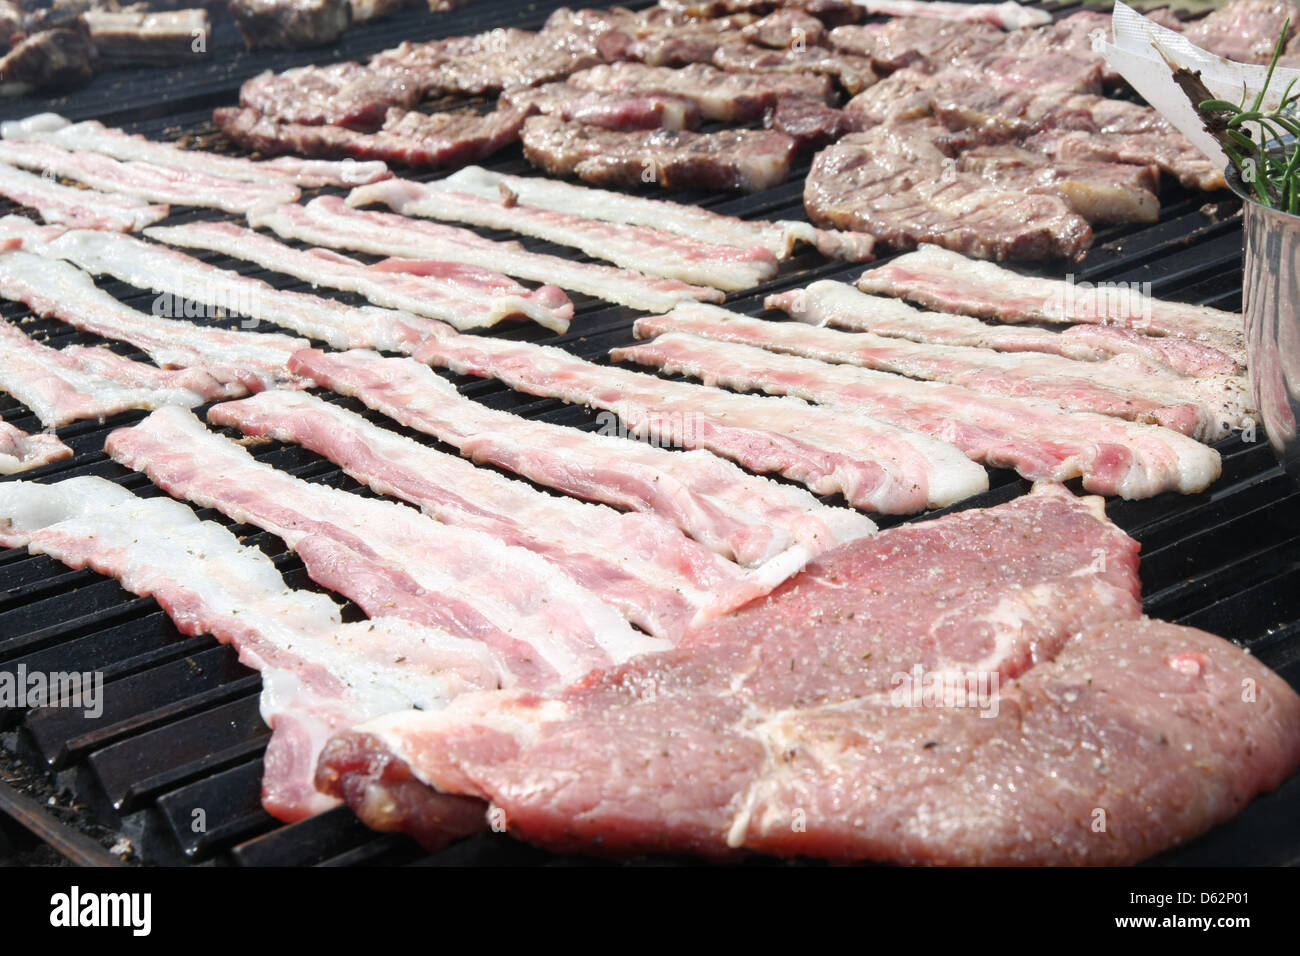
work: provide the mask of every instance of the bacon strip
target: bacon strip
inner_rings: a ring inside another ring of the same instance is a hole
[[[1052,22],[1051,14],[1042,10],[1027,8],[1016,2],[986,3],[946,2],[941,0],[855,0],[867,13],[895,17],[917,17],[969,23],[987,23],[1009,31],[1032,27],[1038,27]]]
[[[591,364],[556,348],[475,336],[456,336],[423,344],[415,358],[462,373],[494,377],[519,390],[611,410],[634,432],[684,447],[708,449],[759,473],[777,472],[821,494],[842,493],[853,506],[885,513],[909,513],[958,501],[987,488],[987,474],[949,444],[859,415],[821,409],[798,400],[736,395],[703,386],[672,382],[626,370]]]
[[[21,205],[33,207],[46,222],[79,227],[127,232],[139,230],[166,217],[170,209],[164,205],[151,205],[132,197],[75,188],[5,165],[0,165],[0,194]]]
[[[302,188],[364,185],[390,177],[391,173],[384,162],[309,160],[293,157],[283,157],[265,162],[181,147],[173,143],[153,141],[112,128],[94,120],[72,123],[57,114],[45,113],[0,125],[0,133],[6,139],[49,143],[73,151],[89,150],[122,161],[142,161],[166,167],[195,171],[244,182],[284,181]]]
[[[779,259],[790,258],[799,244],[812,245],[828,257],[853,261],[873,260],[873,238],[868,234],[821,230],[806,222],[746,220],[671,201],[643,198],[596,188],[580,186],[549,178],[516,176],[493,172],[477,166],[468,166],[442,181],[445,188],[490,200],[512,197],[512,202],[547,210],[570,213],[605,222],[648,227],[678,234],[700,242],[741,248],[764,247]]]
[[[485,643],[499,662],[502,683],[535,688],[573,680],[595,667],[668,646],[668,642],[638,634],[617,613],[541,557],[522,549],[509,547],[480,532],[440,524],[403,505],[361,497],[334,488],[308,483],[257,461],[242,447],[209,431],[190,412],[162,408],[137,425],[112,432],[104,448],[116,461],[146,474],[165,491],[205,507],[215,507],[237,522],[254,524],[281,537],[302,558],[313,580],[352,599],[373,617],[397,617]]]
[[[777,259],[767,248],[728,246],[694,240],[659,229],[602,222],[579,214],[550,210],[462,192],[438,182],[424,184],[395,179],[352,190],[346,202],[355,207],[381,202],[400,214],[508,230],[576,248],[593,257],[645,273],[726,290],[748,289],[777,275]]]
[[[922,311],[899,299],[865,295],[846,283],[822,280],[804,288],[768,297],[764,304],[767,309],[781,309],[802,322],[871,333],[922,343],[983,348],[1003,352],[1042,352],[1082,361],[1096,361],[1115,355],[1133,355],[1189,376],[1234,375],[1240,371],[1234,358],[1215,348],[1183,338],[1148,336],[1130,329],[1085,325],[1070,326],[1059,332],[1028,326],[989,325],[971,316]]]
[[[550,285],[531,291],[496,271],[454,263],[429,260],[387,260],[373,266],[325,249],[297,250],[269,237],[230,223],[208,222],[169,227],[151,227],[145,235],[171,245],[215,251],[257,263],[263,267],[321,285],[358,293],[376,305],[403,310],[442,320],[461,329],[486,327],[513,316],[524,316],[553,331],[566,332],[574,307],[562,290]]]
[[[653,515],[623,513],[601,505],[550,495],[371,424],[357,415],[314,397],[293,392],[267,391],[251,399],[218,405],[207,416],[214,424],[237,427],[245,433],[300,444],[340,465],[349,475],[380,493],[408,500],[444,524],[476,530],[549,559],[582,586],[620,610],[629,621],[653,635],[669,638],[763,595],[806,564],[807,554],[792,553],[757,572],[743,571]]]
[[[230,531],[212,521],[200,521],[189,507],[165,497],[143,499],[101,477],[75,477],[52,485],[20,481],[0,484],[0,545],[46,554],[73,568],[87,567],[116,579],[133,594],[154,597],[185,635],[209,634],[238,649],[240,661],[262,673],[261,713],[274,732],[266,754],[262,799],[267,810],[282,820],[295,821],[333,807],[338,802],[314,789],[315,759],[331,736],[367,719],[412,708],[435,709],[460,692],[496,688],[499,668],[484,644],[393,618],[343,624],[336,604],[324,594],[288,588],[271,560],[259,548],[242,546]],[[470,804],[475,813],[462,824],[482,826],[481,804]]]
[[[254,392],[277,383],[293,383],[286,363],[293,352],[308,345],[307,340],[281,335],[201,327],[188,322],[155,317],[132,309],[96,286],[90,276],[70,264],[18,250],[0,253],[0,297],[23,302],[39,315],[56,318],[80,330],[130,343],[148,354],[160,367],[200,369],[222,382],[238,382]]]
[[[222,385],[201,369],[165,370],[116,355],[107,349],[78,346],[58,350],[32,340],[16,326],[4,321],[0,328],[0,387],[27,406],[46,427],[57,427],[76,420],[102,418],[137,408],[153,409],[169,403],[190,407],[218,398],[233,397],[244,393],[243,386]]]
[[[725,460],[705,451],[670,451],[648,443],[525,419],[469,400],[428,367],[410,359],[386,359],[373,352],[353,351],[342,354],[305,350],[291,358],[291,369],[338,393],[355,397],[403,425],[455,447],[476,462],[487,463],[576,497],[660,516],[717,553],[750,567],[761,565],[795,548],[814,556],[834,546],[874,532],[874,523],[850,509],[825,507],[804,490],[747,473]]]
[[[390,309],[351,306],[330,298],[275,288],[262,280],[213,266],[174,249],[128,236],[86,230],[68,232],[46,242],[24,241],[24,249],[46,256],[66,260],[93,274],[107,274],[138,288],[164,293],[260,321],[267,321],[339,348],[368,347],[410,353],[427,335],[444,334],[448,327],[438,321]],[[0,237],[8,232],[0,219]]]
[[[499,242],[483,238],[470,230],[384,212],[353,210],[339,197],[328,196],[315,199],[305,205],[288,204],[249,214],[250,225],[270,229],[282,237],[327,247],[416,260],[431,259],[494,269],[514,277],[553,284],[603,300],[646,311],[662,311],[686,300],[722,301],[724,295],[717,290],[612,267],[530,252],[515,242]]]
[[[865,333],[842,332],[799,323],[758,320],[713,306],[696,304],[638,321],[638,334],[644,337],[676,331],[834,362],[851,364],[911,377],[961,385],[986,394],[1047,399],[1069,410],[1095,412],[1127,420],[1160,424],[1204,441],[1221,439],[1249,420],[1246,385],[1241,379],[1228,376],[1192,379],[1137,361],[1134,356],[1093,362],[1077,362],[1052,355],[1025,353],[1007,354],[984,349],[914,343]]]
[[[197,207],[208,207],[241,214],[259,205],[296,201],[301,192],[288,182],[247,183],[208,173],[138,161],[122,162],[100,154],[86,151],[71,152],[47,143],[6,140],[0,143],[0,162],[77,180],[102,191],[127,195],[151,202]]]
[[[9,475],[43,466],[72,456],[73,451],[55,435],[44,433],[30,434],[7,422],[0,421],[0,475]]]
[[[1206,307],[1154,299],[1133,287],[1092,288],[1066,280],[1024,276],[991,262],[977,261],[938,247],[927,245],[864,273],[857,284],[862,291],[908,298],[930,308],[1005,322],[1042,322],[1111,325],[1138,330],[1153,335],[1191,339],[1227,353],[1243,368],[1245,364],[1243,316]]]
[[[1215,450],[1171,430],[1098,415],[1067,413],[1049,402],[989,396],[958,386],[918,381],[848,365],[838,365],[673,332],[661,336],[649,344],[615,351],[614,358],[653,366],[666,373],[682,373],[709,384],[803,398],[818,403],[845,407],[952,442],[974,460],[993,467],[1012,467],[1028,480],[1081,478],[1089,492],[1142,499],[1169,490],[1190,493],[1202,491],[1221,474],[1220,456]]]

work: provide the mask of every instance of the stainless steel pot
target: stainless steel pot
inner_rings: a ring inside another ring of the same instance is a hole
[[[1252,199],[1233,168],[1229,168],[1226,175],[1232,188],[1244,201],[1244,225],[1245,235],[1243,297],[1248,365],[1254,396],[1269,441],[1287,472],[1300,481],[1300,443],[1297,439],[1297,417],[1300,412],[1300,217],[1265,206]]]

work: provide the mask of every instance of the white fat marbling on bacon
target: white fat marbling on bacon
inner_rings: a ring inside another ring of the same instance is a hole
[[[423,184],[402,180],[391,180],[352,190],[347,201],[354,207],[380,202],[401,214],[507,230],[576,248],[591,256],[612,262],[625,268],[690,283],[728,290],[748,289],[777,275],[777,259],[768,249],[759,246],[741,247],[704,242],[652,227],[605,222],[586,215],[506,202],[498,194],[488,197],[459,191],[440,182]]]
[[[806,222],[746,220],[675,202],[638,197],[602,189],[580,186],[549,178],[507,175],[470,165],[444,180],[448,188],[489,199],[499,199],[505,193],[514,195],[521,204],[580,215],[606,222],[649,227],[682,235],[701,242],[745,248],[755,246],[764,247],[779,259],[789,258],[800,243],[814,246],[827,257],[852,261],[871,261],[874,242],[869,234],[821,230]]]
[[[673,639],[688,629],[764,595],[807,563],[808,553],[792,551],[758,570],[746,571],[703,547],[655,515],[619,512],[609,507],[549,494],[377,426],[347,410],[300,392],[268,391],[250,399],[218,405],[207,414],[213,424],[238,427],[244,433],[302,445],[340,465],[352,477],[375,491],[411,502],[442,523],[480,531],[510,545],[521,547],[547,558],[585,588],[619,610],[631,623],[656,636]]]
[[[845,407],[952,442],[974,460],[993,467],[1012,467],[1029,480],[1081,478],[1088,491],[1128,498],[1144,498],[1169,490],[1190,493],[1202,491],[1220,475],[1220,455],[1213,449],[1169,429],[1086,413],[1068,413],[1048,402],[985,395],[966,388],[767,351],[752,346],[669,332],[645,345],[616,351],[615,358],[651,365],[667,373],[682,373],[715,385],[798,397],[818,403]]]
[[[41,433],[30,434],[7,422],[0,421],[0,475],[9,475],[43,466],[72,456],[73,451],[54,434]],[[0,351],[5,347],[0,343]]]
[[[341,349],[365,347],[409,353],[428,335],[441,334],[447,326],[423,316],[370,306],[355,307],[330,298],[275,288],[265,281],[216,267],[169,247],[127,236],[75,229],[45,242],[24,241],[24,249],[70,262],[90,273],[110,275],[137,288],[168,293],[249,318],[269,322]],[[0,219],[0,238],[6,234],[5,221]]]
[[[94,120],[72,123],[54,114],[44,114],[22,121],[3,123],[0,128],[3,139],[44,142],[73,151],[91,151],[122,161],[141,161],[167,167],[194,171],[244,182],[260,183],[282,181],[304,188],[366,185],[392,176],[386,164],[378,161],[371,162],[315,160],[287,157],[261,161],[180,147],[173,143],[154,141],[113,128]]]
[[[82,151],[72,152],[47,143],[16,140],[0,140],[0,162],[80,181],[98,190],[132,196],[149,202],[198,207],[208,207],[241,214],[261,204],[295,201],[300,194],[298,188],[285,181],[249,183],[186,168],[177,168],[139,161],[122,162],[98,153]]]
[[[254,262],[263,267],[313,283],[360,294],[374,304],[439,319],[461,329],[486,327],[510,317],[524,316],[553,331],[566,332],[574,307],[563,291],[553,285],[530,290],[499,272],[479,267],[433,260],[388,260],[372,266],[326,249],[298,250],[257,232],[229,223],[192,223],[180,226],[151,228],[145,232],[149,237],[171,245],[215,251]]]
[[[453,446],[476,462],[490,464],[576,497],[660,516],[715,552],[750,567],[781,559],[794,548],[813,556],[849,540],[875,532],[870,519],[849,509],[826,507],[802,489],[748,473],[708,451],[672,451],[647,443],[523,418],[467,399],[427,366],[410,359],[387,359],[374,352],[352,351],[342,354],[308,350],[294,355],[290,369],[338,393],[351,396],[400,423]]]
[[[154,597],[185,635],[209,634],[239,650],[240,661],[262,673],[261,714],[274,731],[265,760],[262,803],[279,819],[295,821],[332,807],[338,802],[314,789],[316,757],[331,736],[367,719],[412,708],[434,710],[462,691],[496,688],[499,669],[483,644],[394,618],[343,624],[336,604],[324,594],[288,588],[271,560],[258,548],[241,545],[231,532],[215,522],[201,521],[188,506],[164,497],[141,499],[114,483],[95,477],[77,477],[53,485],[17,481],[0,485],[0,544],[47,555],[75,568],[87,567],[116,579],[133,594]]]
[[[1131,329],[1090,325],[1070,326],[1059,332],[1026,325],[990,325],[970,315],[923,311],[900,299],[868,295],[845,283],[824,279],[804,288],[767,297],[765,307],[779,309],[804,322],[866,332],[923,343],[985,348],[1005,352],[1042,352],[1082,361],[1096,361],[1112,355],[1132,354],[1190,376],[1234,375],[1241,371],[1233,357],[1216,348],[1192,340],[1169,336],[1148,336]]]
[[[462,373],[494,377],[522,391],[611,410],[635,433],[652,435],[685,447],[708,449],[759,473],[774,472],[802,483],[818,494],[842,493],[855,507],[886,513],[908,513],[953,503],[987,488],[987,474],[950,444],[861,415],[818,408],[796,399],[737,395],[709,387],[668,381],[633,371],[589,363],[557,348],[462,335],[425,343],[415,358]]]
[[[59,350],[34,341],[14,325],[6,322],[0,323],[0,389],[22,402],[48,427],[57,427],[76,420],[104,418],[130,409],[153,409],[165,405],[195,406],[214,399],[236,397],[246,392],[237,382],[226,386],[201,369],[166,370],[117,355],[107,349],[77,346]]]
[[[1091,362],[1078,362],[1049,354],[995,352],[988,349],[924,344],[862,332],[845,332],[793,322],[777,322],[755,319],[711,305],[693,304],[638,323],[644,336],[677,331],[835,362],[851,364],[914,378],[961,385],[986,394],[1045,399],[1073,411],[1095,412],[1133,421],[1160,424],[1204,441],[1221,439],[1250,420],[1248,390],[1242,378],[1231,376],[1188,378],[1130,355]]]
[[[163,408],[135,426],[112,432],[104,448],[116,461],[144,473],[167,492],[273,532],[300,555],[314,580],[351,598],[372,617],[398,617],[485,643],[499,663],[503,684],[539,687],[575,679],[591,669],[668,646],[667,642],[637,633],[613,610],[542,557],[479,532],[443,525],[404,505],[357,496],[335,488],[306,482],[255,460],[242,446],[209,431],[190,412]]]
[[[551,283],[569,291],[583,293],[605,301],[647,311],[664,311],[683,301],[722,301],[724,295],[718,290],[613,267],[527,251],[519,243],[488,240],[470,230],[384,212],[352,209],[339,197],[328,196],[315,199],[305,205],[290,204],[264,209],[249,215],[250,226],[270,229],[282,237],[320,246],[409,259],[455,262],[497,270],[516,278]]]
[[[992,262],[978,261],[929,244],[918,249],[865,272],[857,284],[862,291],[904,297],[941,311],[959,313],[1005,322],[1028,322],[1075,323],[1124,327],[1155,335],[1191,339],[1227,353],[1241,366],[1245,365],[1243,316],[1206,307],[1151,298],[1132,286],[1093,289],[1070,281],[1022,275]]]
[[[97,287],[89,275],[69,263],[20,250],[0,252],[0,296],[22,302],[39,315],[56,318],[83,331],[130,343],[148,354],[158,365],[167,368],[201,369],[222,382],[237,382],[254,391],[279,383],[294,383],[286,364],[292,353],[309,344],[305,340],[277,334],[200,327],[187,321],[156,317],[134,310]]]
[[[987,3],[944,2],[944,0],[853,0],[870,14],[894,17],[916,17],[972,23],[987,23],[1009,31],[1030,27],[1038,27],[1052,22],[1051,14],[1042,10],[1026,8],[1017,2]]]
[[[47,223],[78,227],[128,232],[137,231],[166,217],[169,211],[166,205],[152,205],[133,197],[71,187],[48,178],[0,164],[0,194],[21,205],[34,208]]]

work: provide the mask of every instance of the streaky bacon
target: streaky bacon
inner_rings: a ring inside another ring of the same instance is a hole
[[[976,461],[995,467],[1012,467],[1026,479],[1062,481],[1080,476],[1089,492],[1143,499],[1168,490],[1190,493],[1202,491],[1221,474],[1220,456],[1214,449],[1171,430],[1093,414],[1066,412],[1050,402],[985,395],[962,387],[907,378],[848,365],[834,364],[671,331],[644,345],[615,351],[613,358],[649,365],[669,374],[684,374],[710,384],[796,397],[855,410],[950,441]]]
[[[950,444],[861,415],[818,408],[796,399],[744,396],[587,362],[557,348],[476,336],[460,335],[425,343],[414,358],[465,374],[493,377],[523,391],[607,409],[619,416],[632,432],[683,447],[702,448],[730,458],[758,473],[777,472],[821,494],[842,493],[856,508],[887,513],[908,513],[956,502],[987,488],[987,474]]]
[[[752,567],[775,559],[794,548],[813,555],[876,530],[869,518],[848,509],[827,507],[802,489],[748,473],[708,451],[674,451],[646,442],[528,419],[469,400],[427,366],[410,359],[387,359],[373,352],[330,353],[306,349],[291,358],[292,370],[340,394],[351,396],[400,423],[455,447],[474,461],[490,464],[575,497],[660,516],[724,557]]]
[[[387,260],[371,266],[327,249],[298,250],[257,232],[231,223],[195,223],[169,227],[150,227],[145,235],[171,245],[222,252],[312,283],[358,293],[376,305],[406,311],[441,320],[462,329],[490,326],[509,317],[524,316],[556,332],[565,332],[573,313],[573,304],[560,288],[548,285],[532,291],[498,272],[475,266],[432,260]]]

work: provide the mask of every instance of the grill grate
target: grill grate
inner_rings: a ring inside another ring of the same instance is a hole
[[[0,747],[28,767],[44,767],[80,808],[67,825],[7,799],[13,791],[0,786],[0,804],[71,858],[94,858],[82,830],[93,824],[131,840],[137,860],[149,863],[265,865],[484,864],[552,865],[583,861],[548,854],[488,832],[432,855],[405,837],[370,832],[343,807],[294,825],[281,825],[263,811],[258,798],[267,731],[258,714],[259,677],[213,639],[181,636],[153,599],[136,598],[110,580],[15,550],[0,552],[0,669],[102,672],[107,686],[104,716],[93,722],[70,710],[0,711]],[[1205,494],[1108,503],[1110,517],[1143,544],[1142,578],[1148,613],[1230,636],[1300,687],[1300,491],[1279,468],[1265,442],[1222,441],[1224,476]],[[400,42],[504,26],[537,27],[559,2],[486,1],[440,17],[413,10],[350,32],[334,50],[248,55],[227,19],[219,20],[204,64],[173,69],[120,69],[100,76],[88,88],[54,100],[19,99],[0,111],[9,118],[51,108],[74,119],[97,118],[155,138],[211,139],[210,109],[236,100],[239,82],[261,70],[364,56]],[[1073,269],[1078,280],[1150,282],[1154,294],[1231,309],[1240,308],[1241,232],[1232,197],[1189,195],[1175,186],[1166,189],[1158,223],[1102,230],[1088,259]],[[1300,863],[1300,777],[1215,831],[1153,862],[1167,864]],[[575,296],[576,318],[564,337],[522,322],[493,333],[561,346],[598,361],[612,347],[630,344],[634,311]],[[83,474],[107,477],[143,495],[161,494],[146,478],[111,463],[101,451],[107,432],[143,418],[135,411],[103,422],[78,422],[58,431],[75,456],[22,477],[52,481]],[[807,161],[785,185],[747,197],[682,192],[673,197],[739,216],[802,219],[801,184]],[[492,380],[452,379],[474,399],[533,418],[590,429],[596,421],[591,411],[510,391]],[[822,278],[851,277],[859,271],[809,253],[785,264],[779,276],[759,289],[728,297],[728,307],[758,314],[764,295]],[[254,447],[254,456],[303,478],[370,495],[330,463],[300,448],[272,443]],[[297,560],[277,537],[204,510],[200,516],[220,521],[272,557],[292,587],[316,589]],[[995,471],[988,491],[955,507],[986,507],[1022,495],[1028,485],[1011,472]],[[56,346],[100,341],[54,321],[27,319],[24,329]],[[199,254],[202,259],[292,289],[306,285],[222,256]],[[34,416],[7,396],[0,396],[0,417],[28,430],[40,428]],[[103,281],[102,288],[147,312],[154,296],[116,281]],[[507,173],[529,170],[517,146],[494,157],[489,168]],[[325,396],[391,428],[393,424],[348,398]],[[524,237],[529,249],[571,256],[572,251]],[[187,210],[173,216],[170,223],[217,217],[212,212]],[[18,320],[24,309],[3,302],[0,314]],[[355,606],[344,605],[345,619],[361,617]],[[116,352],[146,358],[118,342]],[[1065,14],[1079,5],[1045,5]]]

